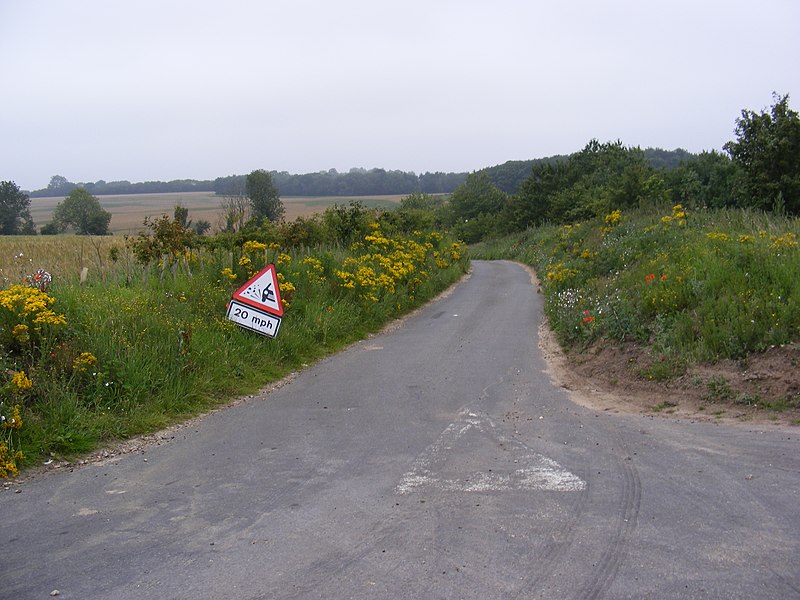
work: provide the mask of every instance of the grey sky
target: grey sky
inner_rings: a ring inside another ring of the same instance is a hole
[[[329,1],[157,0],[0,0],[0,180],[13,180],[23,189],[43,188],[56,173],[72,181],[206,179],[264,168],[299,173],[356,167],[427,171],[470,171],[516,159],[527,159],[580,150],[590,139],[692,151],[719,149],[730,139],[741,109],[761,110],[772,105],[772,91],[790,95],[790,107],[800,107],[800,3],[795,0],[528,1],[352,0]]]

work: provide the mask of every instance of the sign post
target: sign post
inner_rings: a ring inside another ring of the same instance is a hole
[[[242,327],[273,338],[277,336],[283,314],[283,307],[274,264],[269,264],[241,287],[234,292],[225,317]]]

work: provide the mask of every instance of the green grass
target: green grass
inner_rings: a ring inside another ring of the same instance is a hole
[[[576,350],[605,339],[649,345],[655,355],[664,357],[644,375],[657,380],[680,374],[688,364],[742,358],[776,345],[800,340],[800,221],[743,210],[689,212],[676,207],[636,211],[569,226],[546,226],[471,248],[473,258],[503,258],[517,260],[535,266],[545,292],[547,317],[563,347]]]
[[[0,429],[6,443],[22,449],[26,458],[20,464],[35,464],[52,457],[75,457],[107,442],[153,431],[202,412],[238,396],[254,392],[292,372],[359,339],[434,297],[461,277],[468,269],[468,256],[453,240],[435,233],[385,235],[376,225],[361,243],[349,249],[339,247],[291,248],[241,247],[234,254],[226,250],[196,250],[172,263],[146,266],[104,258],[105,269],[81,285],[77,278],[55,277],[47,293],[54,315],[64,315],[65,324],[52,317],[49,325],[35,322],[46,308],[21,299],[31,288],[17,286],[0,291],[0,366],[4,375],[0,388],[0,415],[11,417],[13,406],[22,406],[24,424],[20,430]],[[243,329],[224,318],[231,294],[267,261],[276,263],[283,299],[288,302],[278,337],[273,340]]]

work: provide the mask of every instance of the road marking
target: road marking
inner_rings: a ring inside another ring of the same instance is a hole
[[[85,507],[80,509],[77,513],[73,514],[73,516],[89,516],[97,514],[99,511],[95,509],[91,509]]]
[[[556,491],[583,491],[586,487],[586,483],[553,460],[533,451],[522,442],[503,433],[489,416],[466,411],[458,420],[447,427],[433,444],[415,460],[410,471],[404,474],[396,488],[397,494],[406,494],[428,487],[451,492],[473,492],[535,490]],[[499,463],[478,471],[468,467],[461,467],[457,464],[471,459],[468,444],[488,440],[501,456],[495,458]],[[455,451],[457,445],[462,447],[462,452]],[[475,435],[482,436],[483,440],[475,439]]]

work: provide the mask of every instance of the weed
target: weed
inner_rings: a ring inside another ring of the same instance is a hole
[[[706,382],[707,391],[703,397],[704,400],[711,403],[718,402],[727,402],[733,400],[734,396],[734,393],[728,381],[722,376],[715,376]]]
[[[469,258],[462,244],[439,233],[387,234],[379,224],[367,225],[368,233],[348,250],[340,245],[289,248],[274,241],[244,240],[238,246],[181,248],[179,242],[151,253],[139,252],[139,263],[128,245],[115,246],[114,260],[103,260],[103,269],[82,283],[74,275],[85,262],[77,261],[61,270],[48,267],[47,286],[41,273],[29,286],[15,284],[0,292],[0,387],[5,386],[0,402],[0,431],[0,476],[15,474],[19,463],[28,464],[54,456],[68,458],[88,451],[104,441],[148,432],[212,407],[231,396],[254,392],[270,382],[381,327],[384,323],[420,305],[457,280],[467,270]],[[275,262],[285,311],[279,337],[271,340],[240,328],[223,317],[232,293],[269,260]],[[72,244],[72,250],[52,245],[53,239],[41,240],[53,255],[77,255],[84,240],[60,238],[59,245]],[[20,274],[35,271],[27,262]]]
[[[568,226],[545,226],[476,247],[473,256],[522,260],[534,266],[540,275],[548,319],[560,342],[567,348],[582,348],[601,338],[649,343],[655,352],[680,359],[688,364],[733,359],[745,363],[747,356],[774,345],[789,343],[800,336],[800,221],[750,211],[734,210],[709,210],[689,214],[677,205],[668,213],[646,208]],[[643,376],[659,379],[668,376],[669,368],[657,364]],[[586,310],[592,318],[589,328],[580,321]]]
[[[746,406],[764,406],[763,400],[761,398],[758,394],[743,394],[739,396],[734,400],[735,404]]]
[[[663,411],[672,412],[678,405],[678,403],[674,401],[666,400],[657,404],[653,409],[655,412],[659,412]]]

